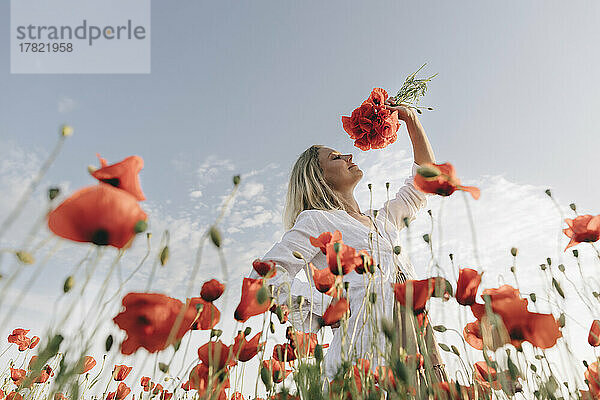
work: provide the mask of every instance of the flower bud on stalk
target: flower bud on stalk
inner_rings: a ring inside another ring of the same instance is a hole
[[[170,251],[168,246],[165,246],[161,251],[160,256],[160,260],[161,266],[164,266],[167,262],[169,258],[170,252]]]
[[[63,287],[63,291],[64,293],[68,293],[72,288],[73,287],[75,282],[73,276],[68,276],[65,281]]]
[[[221,237],[220,233],[215,226],[212,226],[209,232],[211,240],[216,247],[219,248],[221,244]]]

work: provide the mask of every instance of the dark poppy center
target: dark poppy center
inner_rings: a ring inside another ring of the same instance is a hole
[[[97,229],[93,234],[91,240],[91,242],[95,244],[101,246],[110,244],[109,243],[109,233],[107,230],[103,229]]]
[[[120,188],[120,179],[118,178],[107,178],[105,179],[101,179],[102,182],[106,183],[118,188],[119,186]]]
[[[143,315],[139,315],[138,318],[137,317],[139,323],[143,325],[150,325],[151,323],[150,321],[147,317]]]

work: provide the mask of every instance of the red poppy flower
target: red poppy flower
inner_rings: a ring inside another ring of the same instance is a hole
[[[250,317],[261,314],[269,310],[272,300],[268,294],[262,303],[260,303],[257,297],[263,286],[263,279],[258,279],[244,278],[242,285],[242,293],[240,302],[234,313],[234,317],[237,321],[246,322]]]
[[[362,265],[363,260],[361,256],[357,253],[355,249],[340,242],[330,242],[326,247],[326,258],[331,272],[335,275],[345,275],[352,271],[358,266]],[[338,257],[339,259],[339,265],[338,262]]]
[[[467,323],[463,330],[463,336],[468,344],[476,349],[481,350],[483,349],[483,340],[480,328],[479,321],[474,321],[476,322]]]
[[[330,326],[336,323],[341,320],[344,315],[348,312],[349,308],[349,301],[344,297],[333,301],[328,307],[322,317],[322,322],[324,326]]]
[[[498,377],[497,372],[494,368],[490,367],[485,361],[479,361],[474,364],[475,368],[474,378],[481,386],[490,387],[496,390],[500,390],[502,385],[497,381]]]
[[[375,382],[387,390],[396,390],[397,387],[392,369],[386,366],[377,366],[374,373]]]
[[[334,243],[342,241],[342,235],[340,231],[336,230],[333,234],[330,232],[324,232],[316,238],[310,236],[309,239],[311,244],[315,247],[319,247],[323,254],[326,254],[326,246],[330,243]]]
[[[243,332],[239,333],[234,340],[233,349],[232,347],[233,354],[238,360],[244,362],[248,361],[258,354],[261,348],[264,348],[265,342],[261,343],[259,342],[262,332],[257,333],[251,340],[247,341],[245,336]]]
[[[156,384],[152,392],[155,395],[163,391],[164,389],[164,387],[160,384]]]
[[[127,332],[127,337],[121,346],[121,352],[127,355],[132,354],[140,347],[144,347],[151,353],[162,350],[183,337],[196,317],[195,307],[187,307],[180,301],[162,294],[152,293],[129,293],[121,300],[125,310],[112,319],[119,327]],[[178,314],[185,308],[184,317],[175,335],[170,333],[175,324]],[[172,336],[170,342],[168,342],[170,335]]]
[[[140,186],[138,174],[143,167],[144,163],[142,158],[138,156],[131,156],[116,164],[108,165],[107,164],[106,160],[97,155],[101,163],[101,168],[91,173],[95,178],[102,182],[123,190],[128,192],[140,201],[145,200],[145,197]]]
[[[397,111],[391,112],[384,105],[388,95],[384,89],[378,88],[373,89],[369,98],[353,111],[350,117],[342,116],[342,124],[344,129],[355,142],[354,145],[362,150],[383,148],[392,143],[397,139],[397,132],[400,125]]]
[[[290,344],[299,356],[314,355],[314,351],[318,343],[317,334],[315,333],[309,333],[303,332],[296,330],[292,327],[288,327],[286,330],[286,337],[289,341]],[[329,346],[327,345],[323,345],[323,349]]]
[[[23,400],[23,398],[21,394],[17,392],[13,391],[6,395],[6,399],[4,400]]]
[[[366,272],[372,273],[376,272],[375,271],[373,260],[367,250],[361,250],[357,253],[362,259],[362,263],[358,266],[357,266],[355,270],[358,274],[362,274]]]
[[[23,369],[15,369],[9,366],[10,370],[10,374],[11,378],[15,384],[15,385],[20,386],[24,379],[27,373],[28,372]]]
[[[166,390],[165,390],[163,391],[162,391],[160,396],[160,400],[168,400],[172,398],[173,394],[173,393]]]
[[[181,384],[181,388],[186,391],[188,391],[192,389],[192,386],[190,380],[188,379],[187,381]]]
[[[125,365],[115,365],[112,374],[113,379],[116,381],[123,381],[128,375],[132,369],[132,367],[129,367]]]
[[[465,268],[460,270],[455,297],[458,303],[462,305],[470,305],[476,302],[476,295],[479,285],[481,281],[481,276],[476,270]]]
[[[595,242],[599,240],[600,236],[600,215],[593,216],[591,215],[582,215],[572,219],[566,218],[565,221],[569,227],[562,230],[571,239],[566,248],[565,251],[570,247],[583,242]]]
[[[402,283],[398,283],[394,284],[394,291],[396,300],[402,305],[412,304],[412,308],[414,312],[419,313],[424,310],[427,302],[434,294],[436,290],[436,284],[439,288],[443,284],[445,284],[445,279],[440,277],[434,277],[422,280],[408,280]],[[412,292],[412,297],[409,299],[409,293]]]
[[[271,260],[267,260],[263,261],[256,259],[252,264],[254,269],[258,274],[264,278],[273,278],[276,274],[276,263]]]
[[[44,383],[52,376],[54,376],[54,373],[49,365],[46,365],[35,378],[32,382],[39,383]]]
[[[36,347],[40,341],[40,338],[37,336],[33,336],[31,339],[29,346],[29,349],[32,349]]]
[[[505,326],[511,342],[517,347],[524,341],[528,341],[533,345],[540,348],[548,348],[554,346],[558,338],[562,336],[558,323],[552,314],[542,314],[529,312],[527,309],[527,299],[520,298],[518,290],[508,285],[504,285],[496,289],[488,289],[484,290],[482,296],[490,296],[492,310],[501,317]],[[475,303],[471,305],[471,309],[476,318],[481,322],[482,317],[485,316],[485,305]]]
[[[85,188],[78,191],[64,201],[55,209],[49,213],[48,220],[49,229],[57,235],[67,239],[79,242],[89,242],[99,245],[109,245],[119,248],[128,247],[136,234],[135,229],[137,222],[147,220],[147,214],[142,210],[134,197],[124,191],[105,184]]]
[[[453,165],[449,163],[439,164],[425,163],[421,166],[426,168],[431,172],[435,172],[437,176],[422,175],[424,168],[418,169],[414,179],[414,186],[418,189],[426,193],[437,194],[443,196],[450,196],[456,189],[468,192],[472,195],[475,200],[479,199],[480,195],[480,191],[477,187],[461,185],[459,180],[456,175]]]
[[[232,366],[236,364],[235,355],[232,348],[224,344],[220,341],[210,341],[199,348],[198,353],[199,359],[208,366],[214,365],[218,371],[227,366]]]
[[[591,325],[588,338],[588,342],[590,345],[595,347],[600,346],[600,320],[594,320]]]
[[[216,300],[223,294],[226,285],[224,285],[215,279],[211,279],[203,284],[200,295],[204,300],[208,302],[212,302]]]
[[[277,344],[274,346],[272,358],[278,361],[284,362],[290,362],[296,360],[297,358],[296,354],[292,346],[288,342],[283,344]]]
[[[329,268],[325,268],[321,270],[317,269],[312,263],[309,263],[312,272],[312,276],[316,289],[320,292],[328,295],[334,297],[338,297],[343,292],[339,284],[342,281],[341,276],[333,274]]]
[[[199,297],[196,297],[188,299],[189,308],[192,309],[194,314],[197,314],[191,325],[191,330],[208,330],[214,328],[220,320],[220,312],[214,304]]]
[[[146,376],[144,377],[142,377],[140,381],[140,385],[142,386],[144,391],[148,392],[149,391],[153,388],[154,384],[152,383],[151,382],[151,378]]]
[[[89,356],[85,356],[84,359],[83,366],[81,372],[79,372],[79,374],[83,374],[89,371],[96,365],[96,361],[93,357]]]
[[[273,304],[270,309],[270,311],[276,314],[281,324],[285,324],[288,320],[289,314],[289,310],[288,306],[284,304],[280,305],[276,304]]]
[[[131,388],[128,387],[124,382],[120,382],[117,388],[116,392],[109,392],[107,396],[107,400],[122,400],[126,398],[129,394],[131,392]]]
[[[20,328],[18,328],[13,330],[13,331],[8,337],[8,342],[16,344],[19,346],[19,351],[23,351],[29,348],[30,342],[31,344],[31,339],[26,337],[27,333],[31,330],[27,330]]]
[[[191,370],[188,377],[189,378],[188,382],[191,389],[196,389],[200,398],[204,397],[208,388],[212,389],[210,394],[214,394],[218,387],[220,387],[220,391],[218,396],[218,400],[226,400],[227,398],[225,393],[225,389],[230,387],[230,385],[227,372],[226,374],[213,376],[211,382],[209,382],[209,367],[201,362]],[[214,399],[214,395],[210,398]]]
[[[263,360],[262,367],[265,368],[271,372],[272,378],[275,383],[280,383],[292,372],[288,369],[286,372],[284,363],[273,359]]]
[[[588,386],[592,395],[597,397],[593,397],[595,399],[600,396],[600,378],[598,360],[588,365],[587,369],[584,374],[585,379],[588,381]]]

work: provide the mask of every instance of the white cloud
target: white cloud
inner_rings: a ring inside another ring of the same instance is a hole
[[[202,197],[203,193],[201,190],[194,190],[190,192],[190,197],[194,199],[196,199]]]

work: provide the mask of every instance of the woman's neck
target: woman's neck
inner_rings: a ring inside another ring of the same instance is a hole
[[[360,210],[360,208],[357,202],[354,197],[353,192],[338,192],[338,195],[341,199],[346,211],[349,212],[353,212],[358,214],[362,214]]]

